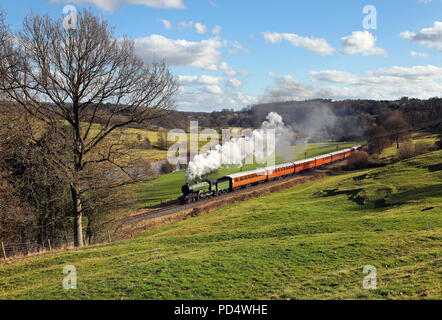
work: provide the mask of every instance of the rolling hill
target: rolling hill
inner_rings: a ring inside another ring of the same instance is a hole
[[[442,150],[379,168],[341,173],[322,180],[311,182],[286,191],[227,206],[196,218],[159,227],[143,233],[130,240],[22,260],[0,265],[0,299],[276,299],[442,299],[440,275],[442,247]],[[66,264],[75,266],[78,273],[78,289],[67,291],[62,288],[63,268]],[[362,290],[363,268],[369,264],[377,268],[377,289],[372,291]]]

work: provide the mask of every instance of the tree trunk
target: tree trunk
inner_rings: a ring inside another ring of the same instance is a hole
[[[72,200],[73,207],[74,227],[74,244],[76,247],[80,247],[84,244],[83,240],[82,223],[82,213],[81,202],[78,187],[74,186],[72,188],[71,186]]]
[[[86,229],[86,237],[85,241],[86,245],[91,245],[93,236],[92,228],[91,223],[92,225],[92,221],[88,216],[88,223]]]
[[[48,187],[49,201],[49,205],[50,217],[51,221],[50,222],[51,230],[50,237],[52,240],[56,238],[56,202],[55,189],[53,185],[52,185]]]

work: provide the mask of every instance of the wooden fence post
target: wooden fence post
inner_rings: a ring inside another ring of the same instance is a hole
[[[52,250],[52,248],[50,239],[48,239],[49,249],[51,252]]]
[[[108,229],[108,238],[110,244],[112,242],[111,239],[110,231]]]
[[[5,262],[7,261],[7,260],[5,249],[4,244],[5,243],[1,242],[2,249]]]

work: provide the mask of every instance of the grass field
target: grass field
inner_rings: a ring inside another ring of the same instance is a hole
[[[137,196],[140,200],[137,209],[146,208],[177,199],[181,194],[181,187],[186,183],[185,176],[185,171],[181,171],[166,175],[147,182],[141,183],[137,189]],[[311,157],[335,151],[338,149],[342,149],[359,144],[356,142],[350,143],[316,143],[305,145],[295,146],[294,151],[297,156],[296,160],[305,158],[305,152],[307,152],[307,157]],[[239,172],[241,169],[236,166],[223,168],[209,176],[212,178],[219,178],[229,174]],[[265,165],[256,165],[245,165],[242,169],[244,171],[251,170]],[[278,164],[288,161],[283,159],[277,159]]]
[[[431,146],[435,144],[438,139],[437,135],[428,134],[427,132],[418,132],[412,134],[411,137],[410,141],[415,144],[415,143],[422,142],[427,144]],[[397,146],[393,142],[392,146],[389,147],[384,150],[380,156],[381,159],[385,159],[393,157],[395,157],[397,153]],[[401,141],[400,146],[404,144],[406,142],[402,142]]]
[[[442,150],[379,168],[344,173],[260,198],[224,207],[199,217],[163,226],[140,234],[131,240],[12,262],[0,267],[0,299],[259,299],[441,299],[442,243]],[[74,265],[78,271],[77,290],[65,291],[62,286],[64,275],[62,271],[65,265]],[[377,267],[377,289],[372,291],[362,290],[363,268],[368,265]]]
[[[121,132],[121,137],[119,137],[124,144],[128,144],[136,142],[142,142],[146,138],[148,138],[152,145],[152,149],[146,149],[139,147],[130,149],[131,157],[135,159],[139,158],[146,159],[150,161],[162,161],[167,159],[167,150],[161,150],[158,145],[158,132],[148,130],[132,128],[124,128]],[[91,136],[95,136],[99,131],[101,127],[99,124],[93,124],[91,131]],[[110,139],[116,138],[111,136]]]

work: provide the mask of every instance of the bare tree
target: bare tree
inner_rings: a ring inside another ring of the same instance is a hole
[[[70,145],[68,141],[64,141],[57,133],[61,130],[62,123],[58,122],[59,128],[50,127],[45,128],[33,123],[26,113],[21,112],[14,106],[0,105],[0,155],[0,184],[7,184],[6,197],[0,196],[9,206],[9,212],[0,209],[0,215],[11,216],[5,220],[11,222],[13,217],[24,218],[22,222],[31,221],[32,223],[25,224],[17,230],[8,230],[8,234],[16,231],[22,240],[31,240],[31,236],[40,243],[49,239],[53,240],[59,237],[67,229],[69,220],[67,220],[69,199],[69,181],[64,180],[65,175],[59,171],[57,163],[69,161],[69,154],[65,152]],[[17,214],[11,212],[17,207]],[[14,206],[14,199],[19,199]]]
[[[120,39],[115,38],[114,30],[107,22],[96,16],[89,10],[83,10],[78,14],[76,29],[65,30],[62,19],[53,19],[48,16],[30,14],[24,19],[22,31],[16,34],[14,38],[9,37],[5,44],[0,65],[0,89],[12,101],[49,126],[62,120],[69,125],[72,144],[69,149],[71,160],[59,164],[69,179],[72,198],[72,212],[74,219],[74,237],[76,246],[83,246],[82,225],[82,197],[88,190],[87,175],[83,174],[88,166],[104,163],[110,164],[126,173],[123,167],[116,162],[113,155],[116,146],[110,142],[107,152],[103,152],[101,147],[111,134],[119,129],[132,124],[138,124],[166,115],[174,106],[173,97],[177,89],[176,81],[169,71],[165,63],[157,62],[147,65],[136,55],[133,41],[126,38]],[[99,118],[102,124],[97,128],[94,121]]]
[[[391,145],[389,138],[389,134],[385,128],[381,126],[372,126],[367,130],[368,142],[369,148],[371,153],[374,153],[381,154],[384,149]]]
[[[5,60],[9,58],[10,51],[9,49],[11,41],[10,38],[10,34],[8,26],[5,23],[5,17],[4,13],[0,9],[0,62],[2,62],[2,66]],[[5,68],[0,70],[0,79],[4,78],[3,77],[3,72],[8,72],[8,68]],[[2,98],[2,92],[0,89],[0,98]]]
[[[410,135],[409,131],[410,129],[409,125],[400,111],[395,111],[385,120],[384,127],[388,132],[392,141],[396,142],[397,149],[401,148],[399,144],[401,140],[405,140]]]
[[[167,150],[167,135],[166,131],[162,128],[160,128],[157,134],[157,144],[160,149]]]

